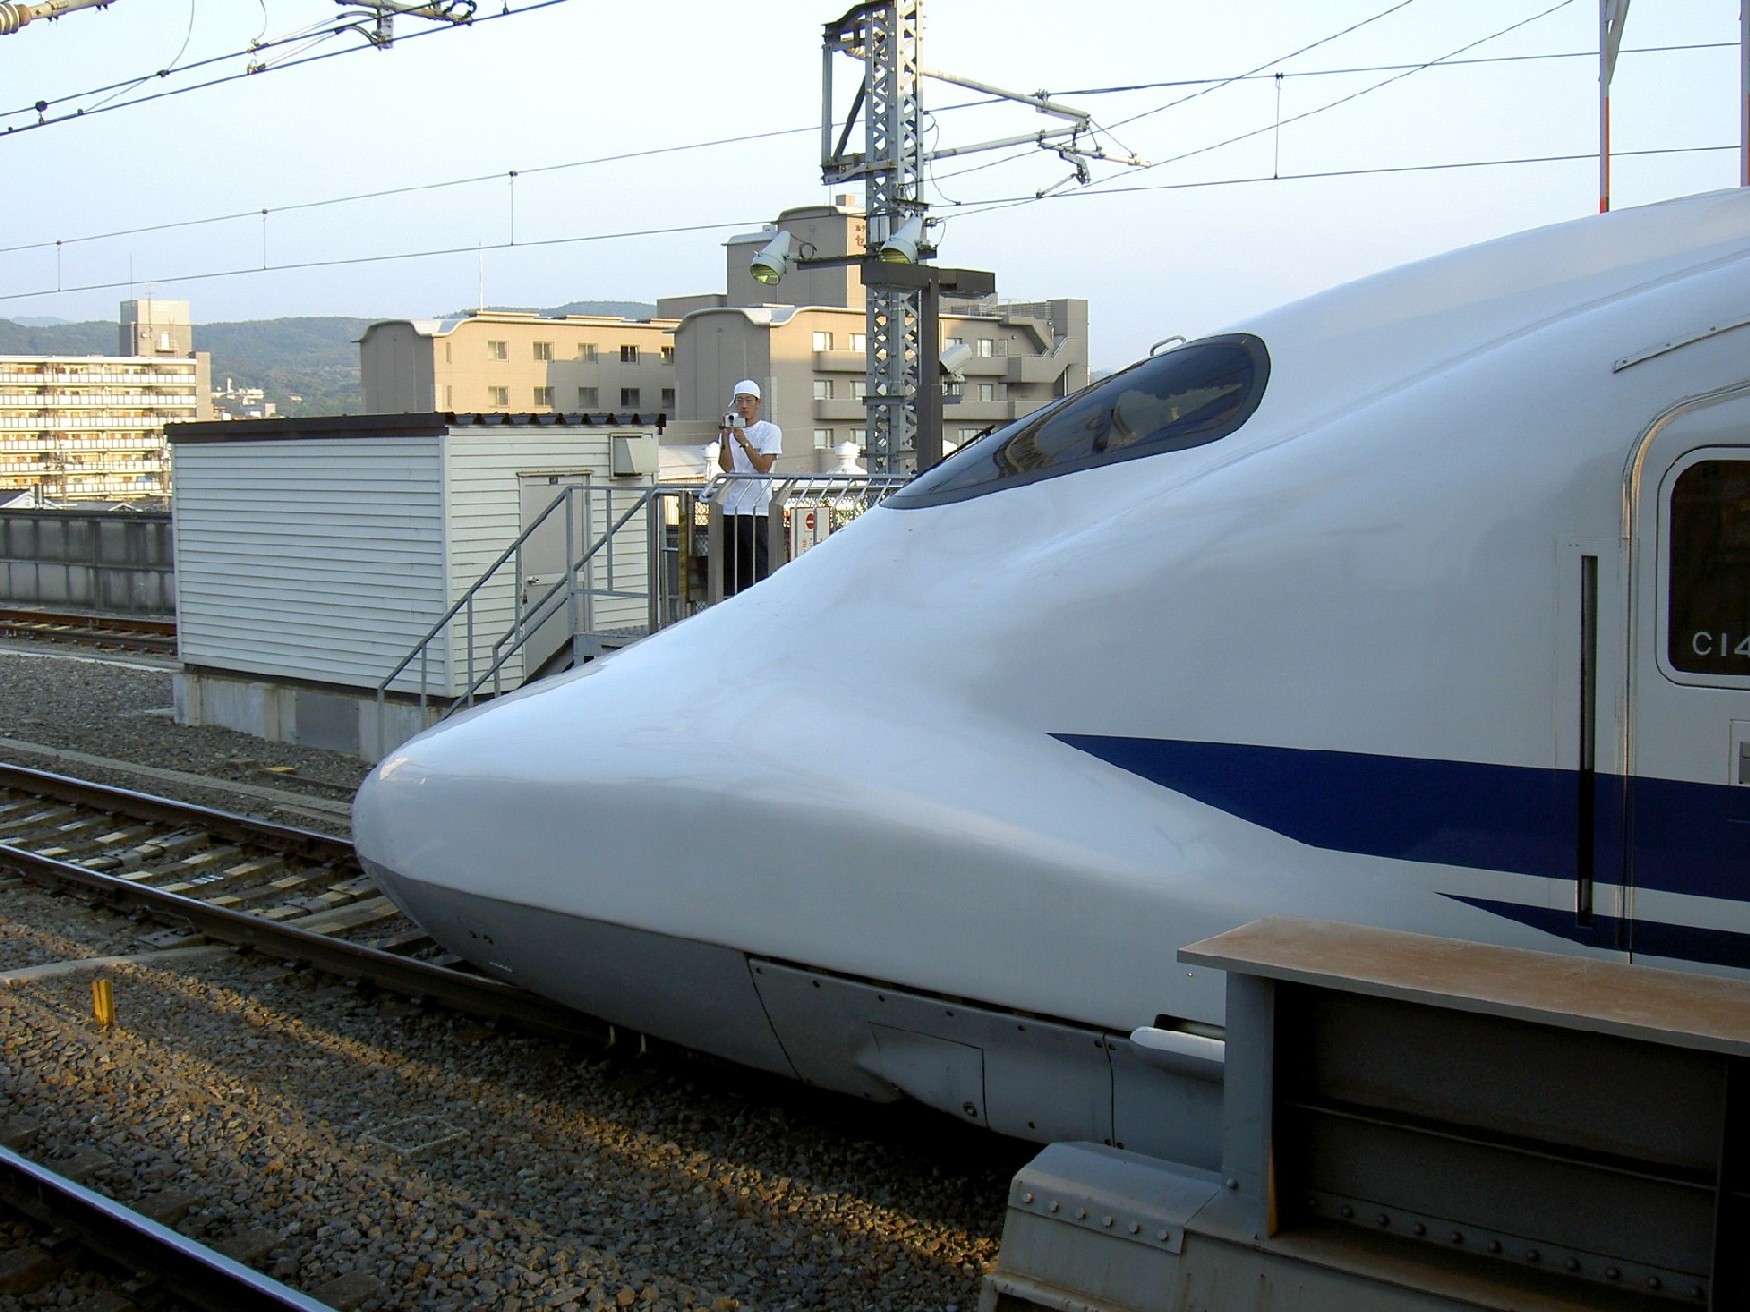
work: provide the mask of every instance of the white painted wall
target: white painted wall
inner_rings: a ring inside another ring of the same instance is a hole
[[[523,527],[518,476],[536,471],[591,474],[593,532],[600,533],[651,481],[611,476],[611,433],[626,429],[572,425],[459,425],[447,428],[435,418],[430,433],[373,434],[367,416],[355,432],[305,435],[293,421],[275,421],[279,431],[251,441],[232,436],[234,424],[216,441],[193,429],[176,443],[173,512],[176,539],[178,619],[182,660],[193,667],[367,689],[374,688],[515,539]],[[517,575],[506,567],[473,600],[473,672],[485,673],[515,616]],[[437,697],[458,695],[469,683],[468,631],[464,614],[452,622],[425,662],[424,689]],[[649,578],[641,514],[618,535],[614,586],[642,594]],[[643,625],[648,603],[639,597],[598,603],[597,628]],[[397,692],[419,693],[423,676],[417,660],[390,685]],[[519,653],[501,671],[505,687],[516,687],[525,674]],[[605,586],[605,558],[600,559],[594,581]],[[407,428],[406,415],[388,421]]]
[[[177,558],[177,607],[181,658],[186,664],[372,688],[443,611],[446,588],[438,432],[429,435],[176,443],[172,506]]]

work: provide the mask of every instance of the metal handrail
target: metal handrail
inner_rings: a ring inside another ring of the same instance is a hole
[[[421,657],[430,644],[449,623],[491,580],[504,563],[518,553],[529,537],[567,498],[572,489],[567,486],[537,517],[486,569],[482,574],[444,614],[425,633],[414,646],[377,686],[378,699],[380,704],[389,686],[417,657]],[[425,683],[422,671],[422,708]]]
[[[607,496],[610,510],[615,492],[626,493],[633,489],[597,489],[588,484],[568,484],[488,566],[376,686],[379,752],[387,750],[385,712],[390,686],[417,661],[419,665],[418,706],[423,713],[432,703],[430,663],[432,647],[459,615],[465,624],[465,685],[460,692],[446,695],[443,717],[471,704],[490,682],[498,693],[501,672],[537,632],[558,616],[561,606],[582,600],[586,614],[581,628],[574,612],[570,626],[572,638],[592,632],[596,599],[633,599],[641,594],[615,587],[613,539],[642,512],[649,514],[662,498],[675,498],[686,509],[690,528],[692,505],[717,503],[734,484],[756,480],[772,484],[774,502],[780,505],[800,496],[852,515],[875,505],[908,482],[907,476],[854,473],[814,474],[720,474],[708,483],[658,483],[647,488],[598,535],[589,532],[590,508],[597,493]],[[530,537],[562,506],[567,506],[567,557],[572,555],[569,505],[574,497],[583,497],[588,546],[569,563],[561,575],[533,600],[519,596],[511,625],[490,645],[488,667],[476,673],[475,601],[513,559],[519,586],[523,575],[521,555]],[[656,603],[666,543],[653,514],[645,542],[649,631],[679,620]],[[581,581],[599,558],[605,563],[606,586]]]
[[[476,693],[520,650],[530,636],[558,614],[558,605],[543,613],[543,608],[563,591],[569,597],[575,591],[574,578],[640,509],[648,506],[665,485],[657,485],[644,492],[560,577],[532,604],[525,603],[522,617],[494,646],[493,651],[498,653],[489,669],[478,676],[452,701],[451,711],[459,706],[472,705]],[[574,486],[565,488],[561,498],[572,493],[587,493],[587,488]]]

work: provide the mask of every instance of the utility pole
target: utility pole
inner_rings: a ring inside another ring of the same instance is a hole
[[[1610,133],[1610,88],[1627,14],[1631,0],[1599,0],[1599,209],[1602,214],[1610,210],[1610,166],[1611,156]]]
[[[920,43],[921,0],[878,0],[855,7],[825,29],[822,179],[828,184],[861,178],[864,182],[869,249],[878,249],[910,218],[923,212],[920,189],[923,172]],[[915,459],[921,292],[894,287],[870,287],[867,292],[867,458],[871,472],[899,472]],[[831,135],[831,63],[834,53],[848,54],[863,61],[863,78],[842,136],[834,146]],[[859,108],[864,120],[865,151],[848,155],[844,152]]]
[[[821,160],[825,184],[861,180],[865,186],[869,252],[876,252],[912,220],[922,221],[927,209],[922,193],[924,166],[929,160],[1019,145],[1035,145],[1072,166],[1071,178],[1036,193],[1041,197],[1070,182],[1091,182],[1090,160],[1136,166],[1146,162],[1124,151],[1109,156],[1095,141],[1097,130],[1089,114],[1051,100],[1045,92],[1019,93],[922,66],[919,55],[922,0],[868,0],[824,28]],[[871,472],[901,473],[931,462],[919,448],[920,414],[940,415],[936,359],[939,342],[921,338],[937,331],[936,314],[924,314],[925,299],[947,291],[976,296],[991,290],[967,271],[945,271],[935,278],[867,277],[867,455]],[[1028,106],[1065,124],[972,145],[924,150],[921,85],[925,76]],[[847,55],[862,62],[862,74],[841,130],[836,125],[833,97],[834,55]],[[863,118],[863,149],[850,149],[857,118]],[[932,430],[925,445],[940,457],[941,433]],[[935,254],[920,232],[916,257],[923,259]]]

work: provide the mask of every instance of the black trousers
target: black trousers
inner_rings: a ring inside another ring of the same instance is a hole
[[[730,596],[767,577],[769,572],[767,523],[769,517],[765,515],[736,514],[725,516],[724,540],[727,557],[723,574],[724,596]]]

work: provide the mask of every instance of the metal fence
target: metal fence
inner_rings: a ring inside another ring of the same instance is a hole
[[[755,480],[771,484],[770,559],[776,569],[809,549],[905,484],[906,476],[844,473],[794,475],[723,474],[708,484],[660,484],[642,489],[566,485],[376,687],[379,708],[406,672],[422,711],[436,701],[442,714],[506,691],[557,667],[589,659],[684,619],[724,597],[722,503],[730,487]],[[480,613],[498,610],[507,588],[515,594],[513,619],[498,633],[485,632]]]

